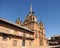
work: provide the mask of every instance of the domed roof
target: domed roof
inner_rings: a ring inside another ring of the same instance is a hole
[[[30,7],[30,12],[29,13],[26,17],[24,22],[34,21],[37,22],[36,16],[35,16],[33,11],[32,10],[32,4]]]

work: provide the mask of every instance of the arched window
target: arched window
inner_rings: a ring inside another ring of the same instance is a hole
[[[34,18],[33,16],[33,20],[34,22]]]

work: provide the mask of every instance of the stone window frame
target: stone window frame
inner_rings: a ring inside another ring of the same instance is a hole
[[[13,46],[17,46],[17,40],[13,40]]]
[[[23,39],[22,42],[22,46],[25,46],[25,39]]]
[[[35,37],[36,38],[38,38],[38,34],[36,32]]]

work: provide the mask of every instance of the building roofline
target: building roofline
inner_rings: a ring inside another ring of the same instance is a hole
[[[51,36],[54,37],[60,37],[60,35],[53,35],[55,36]]]
[[[2,18],[0,18],[0,21],[6,22],[7,23],[18,27],[28,31],[32,33],[33,33],[31,30],[24,26],[21,26],[17,24],[13,23]]]

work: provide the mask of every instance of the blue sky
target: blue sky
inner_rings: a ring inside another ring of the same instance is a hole
[[[26,16],[29,12],[30,5],[31,3],[33,7],[33,11],[34,11],[36,16],[37,16],[38,21],[39,23],[41,19],[42,19],[45,26],[46,36],[49,37],[50,37],[56,34],[60,34],[60,0],[0,0],[0,17],[10,21],[12,22],[16,22],[15,21],[19,16],[21,20],[21,21],[25,21],[24,20]]]

